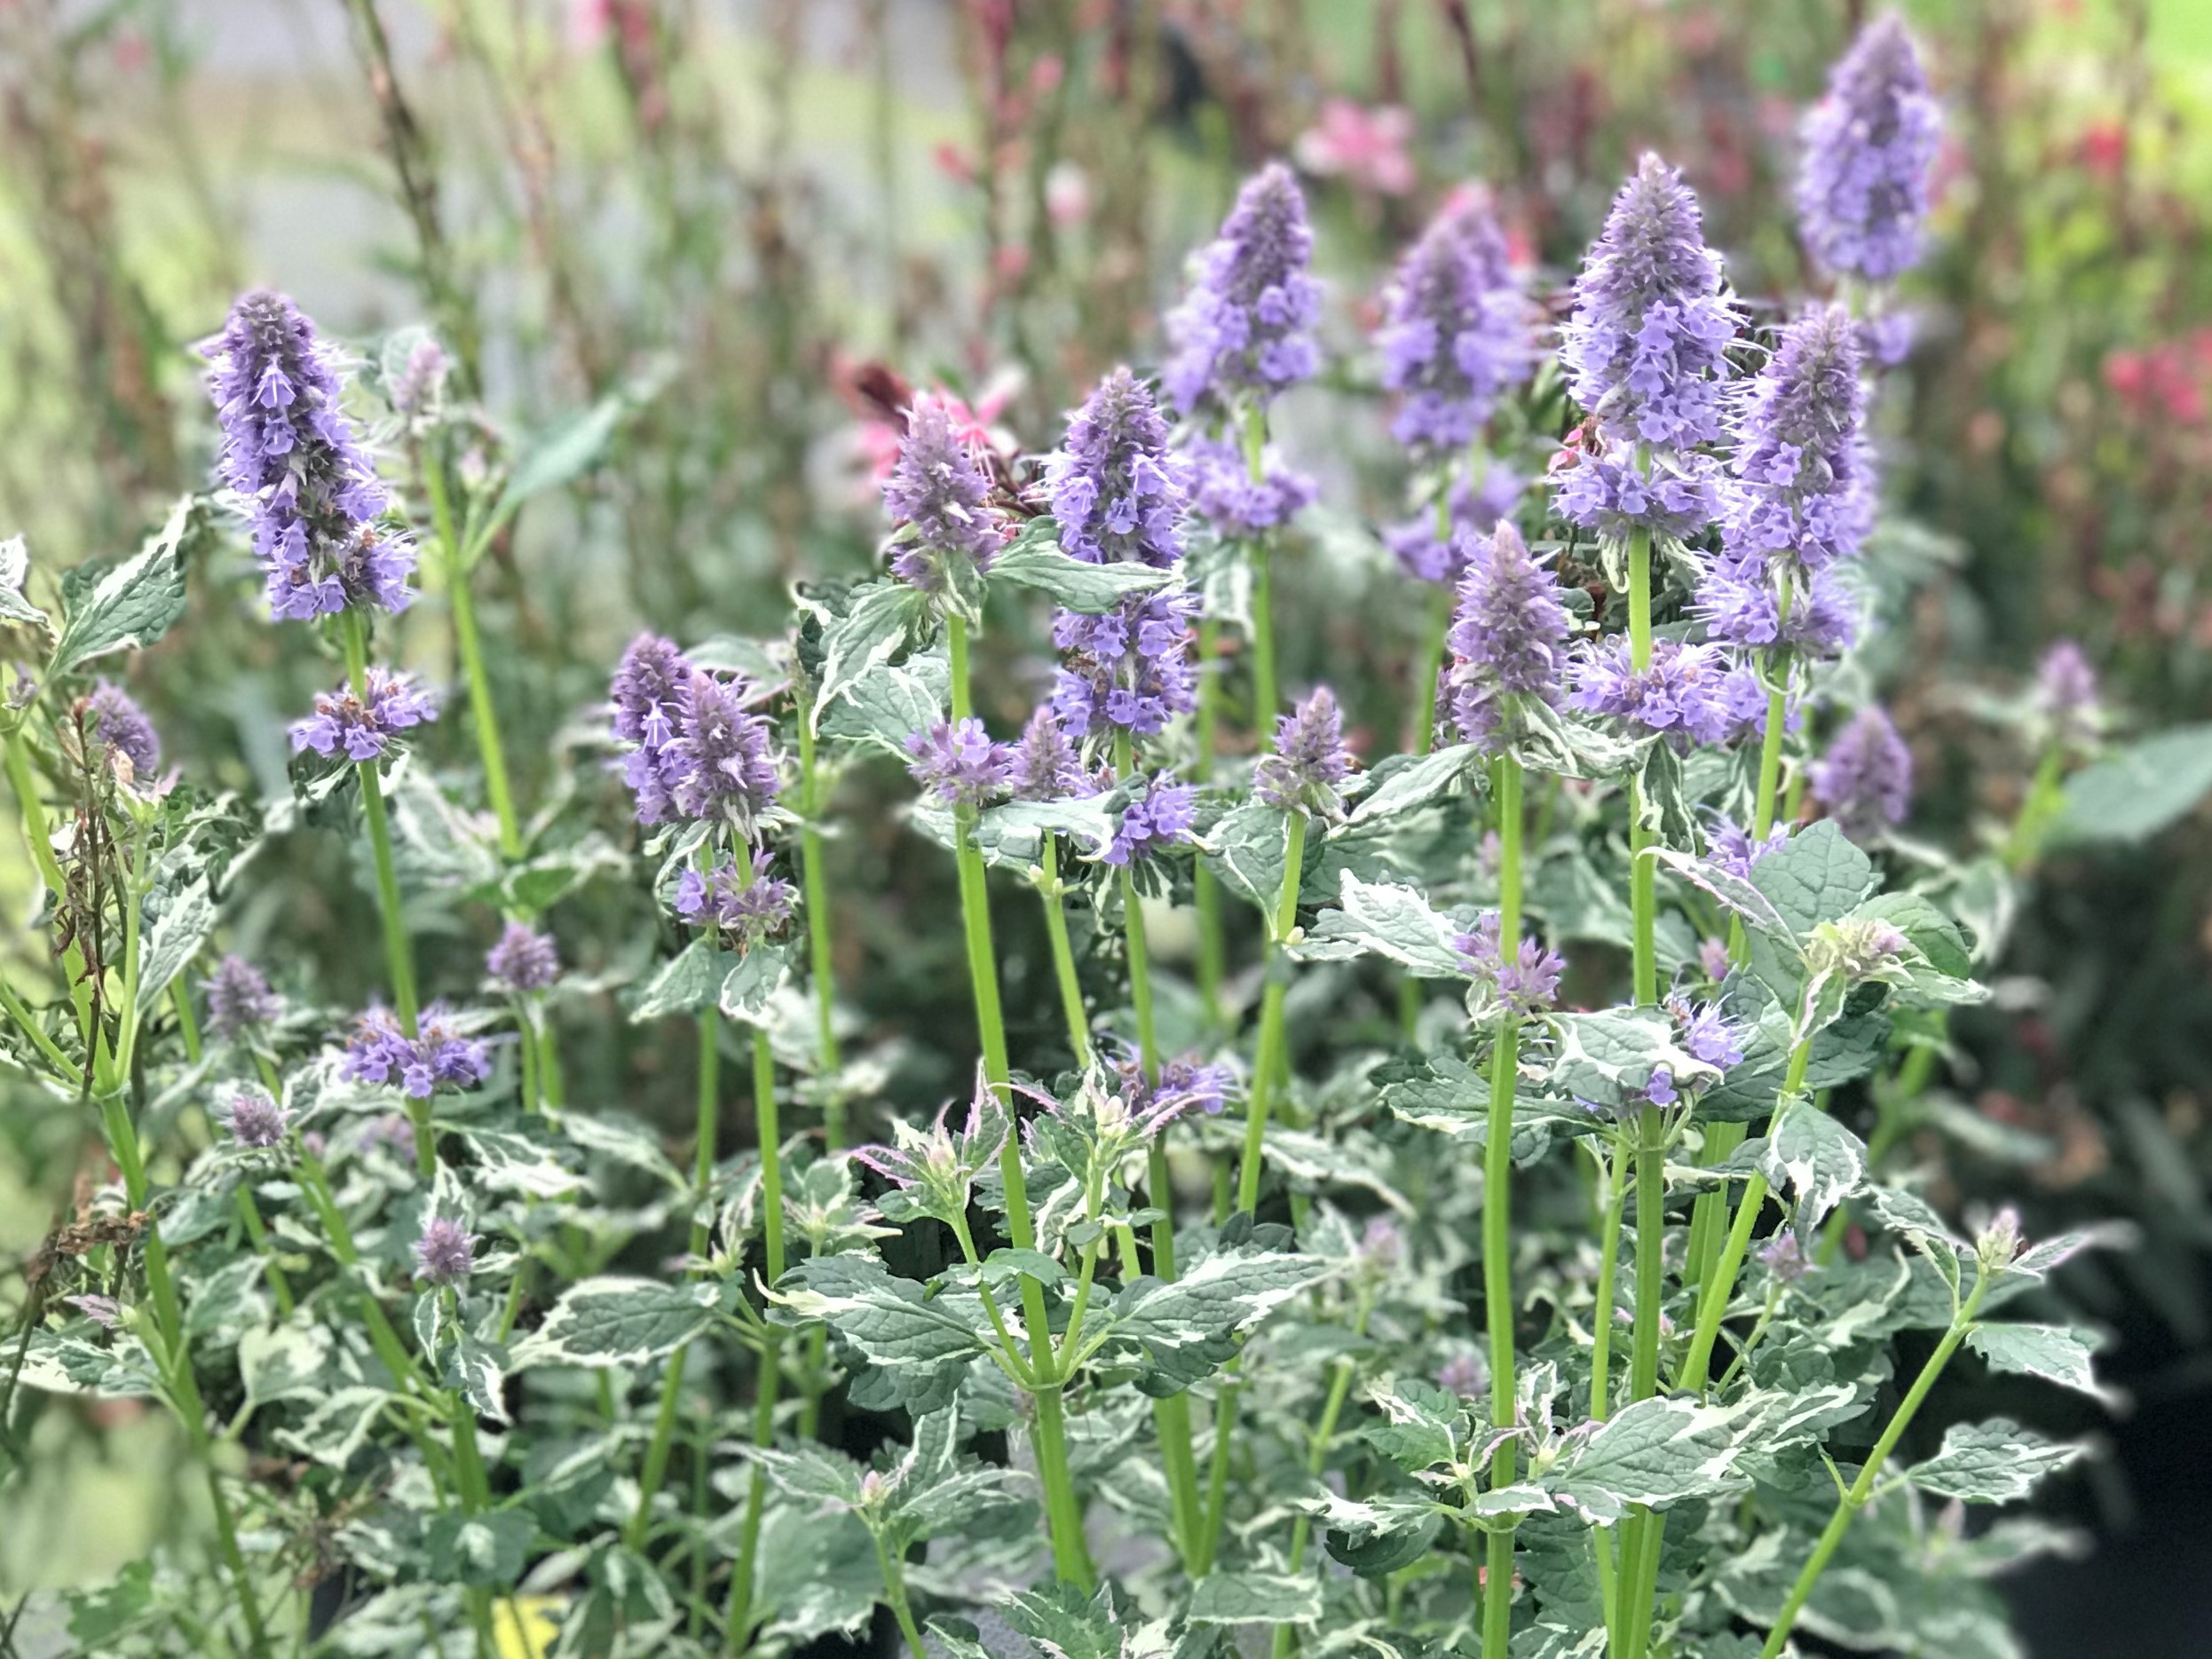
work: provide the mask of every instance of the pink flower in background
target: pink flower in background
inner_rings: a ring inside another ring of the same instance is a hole
[[[1047,214],[1053,224],[1063,228],[1081,223],[1090,216],[1091,193],[1087,174],[1076,163],[1063,160],[1052,166],[1046,181],[1045,199]]]
[[[989,452],[1001,462],[1009,464],[1020,452],[1020,443],[1011,430],[999,423],[1025,382],[1020,368],[1009,367],[997,370],[970,401],[939,388],[931,393],[947,412],[954,438],[962,444]],[[872,404],[849,430],[849,455],[856,496],[871,501],[876,500],[897,458],[903,439],[903,421]],[[845,384],[850,375],[841,372],[838,382]]]
[[[1294,146],[1294,158],[1309,174],[1341,177],[1356,189],[1385,195],[1404,195],[1413,189],[1417,178],[1415,166],[1406,149],[1415,131],[1410,112],[1394,105],[1369,109],[1347,99],[1332,98],[1323,102],[1317,124],[1300,136]]]

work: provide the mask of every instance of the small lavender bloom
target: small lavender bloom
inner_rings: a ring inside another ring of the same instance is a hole
[[[910,733],[903,747],[913,759],[908,769],[911,776],[945,804],[976,809],[986,807],[1003,798],[1010,786],[1016,762],[1014,747],[991,740],[981,721],[968,716],[954,723],[940,719],[925,731]]]
[[[1528,1018],[1552,1006],[1566,961],[1558,952],[1546,950],[1538,939],[1526,935],[1519,941],[1513,960],[1505,960],[1502,948],[1502,916],[1495,910],[1481,913],[1473,930],[1456,935],[1453,946],[1467,961],[1476,981],[1488,986],[1505,1010],[1517,1018]]]
[[[1513,517],[1529,480],[1510,469],[1493,462],[1482,469],[1480,481],[1462,476],[1454,478],[1448,496],[1448,527],[1441,526],[1434,510],[1383,531],[1382,539],[1408,576],[1419,581],[1456,583],[1464,573],[1469,549],[1502,519]]]
[[[474,1272],[475,1239],[460,1222],[446,1217],[433,1217],[427,1222],[415,1247],[418,1278],[435,1286],[444,1286],[464,1281]]]
[[[1632,668],[1629,639],[1616,636],[1585,644],[1576,652],[1570,704],[1584,711],[1612,716],[1654,731],[1668,734],[1678,742],[1721,743],[1732,735],[1737,723],[1726,694],[1734,666],[1721,648],[1662,637],[1653,641],[1649,666],[1639,673]]]
[[[640,634],[627,650],[612,677],[610,691],[614,737],[638,746],[623,758],[623,778],[633,792],[639,822],[650,827],[674,816],[675,769],[663,754],[688,716],[692,666],[673,642],[650,634]]]
[[[1308,273],[1313,241],[1300,189],[1288,167],[1275,162],[1246,181],[1216,241],[1195,258],[1191,290],[1165,320],[1172,353],[1162,379],[1172,404],[1188,415],[1209,398],[1225,405],[1247,393],[1262,404],[1287,387],[1317,373],[1322,359],[1311,333],[1320,313],[1321,286]]]
[[[979,573],[988,570],[1003,542],[999,522],[989,504],[991,485],[970,445],[962,438],[944,400],[923,393],[913,399],[897,462],[883,489],[886,509],[900,526],[890,566],[896,575],[913,587],[934,593],[945,586],[949,569],[963,565]]]
[[[1716,441],[1721,435],[1726,349],[1741,320],[1722,292],[1722,261],[1704,245],[1697,199],[1658,155],[1647,154],[1619,194],[1574,287],[1575,308],[1562,331],[1560,355],[1576,400],[1626,443],[1679,448]]]
[[[731,858],[723,858],[709,873],[687,867],[680,875],[675,899],[675,908],[686,920],[700,926],[714,925],[734,936],[745,947],[783,932],[795,912],[798,895],[791,882],[768,876],[771,857],[764,849],[749,852],[750,880],[741,880],[741,867]]]
[[[1102,857],[1109,864],[1126,866],[1134,857],[1148,857],[1168,845],[1189,841],[1195,826],[1196,789],[1175,780],[1172,773],[1164,770],[1145,782],[1145,792],[1124,810],[1112,839]]]
[[[1436,1374],[1437,1385],[1448,1392],[1467,1398],[1479,1398],[1487,1394],[1489,1385],[1488,1369],[1480,1355],[1471,1348],[1454,1355],[1444,1363]]]
[[[1749,829],[1737,824],[1733,818],[1723,814],[1716,818],[1710,833],[1707,852],[1707,860],[1724,872],[1747,881],[1760,860],[1784,845],[1789,836],[1787,825],[1776,825],[1764,839],[1754,839]]]
[[[415,1039],[407,1038],[394,1015],[382,1006],[372,1006],[358,1018],[354,1031],[347,1039],[341,1071],[347,1081],[378,1084],[397,1082],[412,1099],[429,1099],[439,1086],[472,1088],[491,1076],[489,1044],[460,1035],[452,1029],[454,1012],[443,1000],[434,1000],[420,1010]]]
[[[486,959],[486,969],[490,977],[510,993],[525,994],[551,987],[559,976],[560,964],[557,945],[551,935],[537,932],[522,921],[510,920]]]
[[[1499,520],[1488,540],[1473,541],[1459,589],[1455,620],[1445,639],[1453,657],[1445,674],[1439,704],[1464,740],[1493,755],[1502,752],[1520,734],[1520,702],[1527,698],[1556,708],[1562,694],[1561,672],[1570,626],[1554,573],[1531,553],[1511,521]]]
[[[1849,986],[1881,978],[1898,967],[1902,955],[1912,947],[1908,937],[1892,925],[1875,918],[1860,917],[1818,925],[1805,949],[1806,964],[1813,976],[1835,975]]]
[[[1826,95],[1804,118],[1800,136],[1804,152],[1795,194],[1802,232],[1813,256],[1830,271],[1884,283],[1908,269],[1919,257],[1930,199],[1931,175],[1940,138],[1941,117],[1912,38],[1895,13],[1886,13],[1866,27],[1830,74]]]
[[[365,672],[365,696],[357,696],[349,683],[315,697],[315,714],[293,724],[290,733],[294,752],[312,749],[327,757],[343,749],[348,759],[361,764],[381,760],[392,751],[399,733],[436,717],[437,703],[434,696],[418,687],[413,677],[371,664]]]
[[[1007,784],[1015,800],[1040,802],[1087,795],[1095,793],[1092,780],[1084,770],[1078,754],[1049,704],[1040,706],[1032,713],[1015,747]]]
[[[1748,649],[1785,644],[1818,658],[1833,656],[1856,639],[1860,607],[1832,568],[1802,576],[1776,572],[1766,558],[1755,554],[1733,556],[1725,549],[1704,560],[1693,611],[1711,638]],[[1790,613],[1784,619],[1780,607],[1781,582],[1793,583]]]
[[[225,1121],[233,1138],[242,1147],[261,1149],[273,1148],[281,1142],[288,1126],[288,1113],[265,1089],[252,1085],[240,1085],[229,1094]]]
[[[1698,949],[1698,959],[1701,968],[1706,978],[1717,984],[1727,978],[1734,965],[1726,942],[1715,936],[1701,939]]]
[[[1168,451],[1168,428],[1147,387],[1125,366],[1108,374],[1070,420],[1064,445],[1047,463],[1044,478],[1063,549],[1070,556],[1091,563],[1141,563],[1160,570],[1173,566],[1183,556],[1178,525],[1187,498],[1181,466]]]
[[[1695,1058],[1725,1071],[1742,1063],[1748,1031],[1742,1023],[1729,1020],[1718,1002],[1708,1001],[1694,1005],[1676,1004],[1671,1009],[1679,1025],[1682,1047]]]
[[[1911,801],[1912,769],[1911,754],[1885,712],[1870,705],[1853,718],[1811,772],[1812,790],[1845,834],[1855,840],[1871,839],[1904,820]]]
[[[1318,498],[1318,485],[1311,476],[1287,467],[1271,446],[1262,452],[1260,476],[1254,479],[1242,446],[1231,441],[1194,434],[1185,441],[1182,454],[1189,465],[1192,513],[1226,536],[1249,538],[1287,523]]]
[[[414,344],[399,374],[391,383],[388,395],[394,411],[400,415],[412,417],[428,414],[441,399],[452,362],[438,339],[426,336]]]
[[[1069,654],[1056,674],[1051,707],[1070,736],[1087,737],[1123,730],[1140,736],[1159,732],[1172,716],[1196,707],[1197,677],[1189,646],[1195,597],[1186,592],[1156,592],[1127,598],[1117,609],[1097,616],[1062,611],[1054,622],[1054,644]]]
[[[1639,528],[1656,535],[1685,541],[1698,534],[1718,515],[1720,470],[1717,462],[1702,454],[1663,452],[1649,455],[1647,467],[1637,466],[1631,452],[1577,446],[1570,451],[1571,460],[1554,471],[1557,510],[1562,517],[1609,541],[1624,541]]]
[[[374,526],[389,497],[340,407],[342,391],[336,352],[318,340],[312,325],[284,296],[265,291],[248,294],[234,306],[223,333],[201,350],[215,366],[209,384],[223,430],[220,470],[225,483],[250,501],[255,547],[266,572],[268,601],[277,619],[307,619],[370,604],[395,612],[410,604],[415,553],[404,538],[381,536]]]
[[[1157,1084],[1147,1081],[1140,1052],[1126,1045],[1114,1063],[1119,1091],[1131,1115],[1141,1119],[1153,1117],[1159,1108],[1169,1108],[1172,1116],[1193,1110],[1208,1116],[1219,1116],[1236,1084],[1235,1073],[1227,1066],[1203,1062],[1194,1054],[1182,1055],[1160,1063]]]
[[[1786,1229],[1773,1236],[1755,1252],[1759,1261],[1775,1279],[1785,1284],[1798,1283],[1807,1276],[1813,1265],[1805,1257],[1801,1243],[1794,1231]]]
[[[1371,1217],[1363,1228],[1358,1249],[1360,1263],[1371,1269],[1386,1273],[1396,1268],[1403,1255],[1403,1236],[1396,1222],[1388,1214]]]
[[[1343,739],[1341,713],[1333,693],[1326,686],[1317,687],[1292,714],[1277,716],[1275,750],[1259,760],[1254,773],[1255,794],[1272,807],[1333,817],[1341,811],[1343,801],[1338,787],[1357,764]]]
[[[2048,649],[2039,664],[2033,698],[2033,707],[2048,726],[2053,741],[2071,750],[2092,747],[2103,730],[2104,717],[2096,673],[2080,645],[2071,639],[2059,639]]]
[[[160,762],[160,737],[150,718],[122,688],[102,677],[83,701],[89,732],[97,752],[120,756],[130,762],[131,780],[142,786],[152,786]]]
[[[1999,1211],[1978,1234],[1974,1242],[1978,1259],[1987,1271],[1994,1273],[2010,1266],[2019,1255],[2026,1243],[2018,1210],[2009,1205]]]
[[[1499,395],[1529,378],[1535,367],[1533,310],[1511,277],[1504,239],[1481,194],[1465,191],[1446,205],[1402,261],[1386,301],[1386,321],[1376,338],[1383,358],[1382,384],[1402,397],[1391,430],[1400,443],[1450,452],[1464,448],[1487,423]]]
[[[212,975],[202,983],[211,1028],[224,1040],[236,1041],[254,1036],[282,1017],[285,1005],[257,970],[238,955],[227,954],[220,959]]]
[[[660,749],[659,758],[669,784],[668,794],[675,810],[687,818],[729,822],[746,833],[773,805],[779,786],[768,720],[745,711],[746,682],[693,668],[677,733]]]

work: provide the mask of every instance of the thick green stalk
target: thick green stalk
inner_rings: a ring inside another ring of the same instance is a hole
[[[1289,966],[1284,952],[1294,929],[1307,832],[1307,819],[1302,813],[1292,813],[1289,821],[1284,878],[1270,925],[1267,975],[1247,1114],[1246,1134],[1239,1173],[1237,1208],[1249,1212],[1256,1210],[1261,1167],[1263,1138],[1283,1047],[1283,1018]]]
[[[765,1499],[765,1477],[757,1464],[752,1470],[725,1617],[725,1653],[735,1655],[747,1650],[753,1618],[759,1539]],[[775,1406],[781,1380],[775,1330],[769,1326],[756,1378],[753,1434],[754,1445],[769,1446],[773,1439]]]
[[[1482,1233],[1484,1291],[1492,1377],[1493,1426],[1510,1429],[1516,1421],[1515,1352],[1511,1268],[1510,1202],[1512,1123],[1518,1076],[1519,1022],[1509,1012],[1497,1038],[1490,1083],[1491,1098],[1485,1142]],[[1521,764],[1509,754],[1496,761],[1493,775],[1500,849],[1500,948],[1509,960],[1519,946],[1521,927],[1523,842],[1523,780]],[[1503,1655],[1509,1642],[1514,1537],[1509,1527],[1488,1534],[1487,1591],[1483,1599],[1483,1652]],[[1508,1441],[1493,1454],[1493,1485],[1511,1486],[1517,1475],[1516,1448]]]
[[[2041,758],[2026,797],[2000,853],[2006,868],[2018,873],[2032,864],[2039,849],[2044,830],[2062,799],[2063,749],[2053,744]]]
[[[499,825],[501,851],[508,860],[520,858],[523,845],[475,616],[468,568],[456,533],[440,458],[426,454],[421,469],[429,498],[446,581],[456,642],[468,683],[473,729],[488,796]]]
[[[1068,931],[1063,889],[1058,872],[1057,838],[1048,834],[1043,838],[1039,891],[1045,915],[1049,944],[1070,1045],[1078,1068],[1087,1070],[1093,1063],[1094,1052],[1088,1021]]]
[[[1057,1577],[1088,1592],[1095,1579],[1083,1529],[1083,1520],[1067,1458],[1064,1412],[1060,1380],[1039,1384],[1031,1394],[1035,1408],[1033,1446],[1039,1466],[1039,1475],[1046,1495]]]
[[[1323,1410],[1308,1442],[1306,1472],[1316,1482],[1322,1477],[1338,1423],[1357,1370],[1356,1359],[1350,1354],[1339,1356],[1333,1364],[1331,1380]],[[1287,1570],[1294,1577],[1301,1571],[1310,1537],[1312,1517],[1302,1512],[1294,1518]],[[1288,1659],[1295,1644],[1294,1631],[1289,1624],[1277,1625],[1272,1640],[1272,1659]],[[1372,1295],[1363,1292],[1358,1300],[1353,1330],[1355,1339],[1364,1339],[1372,1307]]]
[[[37,1023],[35,1015],[4,976],[0,975],[0,1009],[9,1015],[61,1079],[73,1087],[80,1086],[83,1080],[82,1070],[53,1041]]]
[[[883,1535],[875,1532],[873,1538],[886,1596],[912,1659],[933,1659],[915,1621],[905,1586],[903,1568],[889,1548]]]
[[[1762,1647],[1760,1659],[1777,1659],[1817,1583],[1837,1552],[1858,1512],[1870,1500],[1881,1471],[1963,1339],[1968,1335],[1990,1281],[1987,1267],[1978,1264],[1975,1284],[1876,1442],[1850,1488],[1845,1491],[1789,1593]]]
[[[810,974],[816,1010],[818,1064],[825,1079],[833,1079],[842,1063],[834,1026],[834,966],[824,846],[818,826],[822,807],[817,743],[812,726],[812,710],[802,705],[798,718],[802,821],[800,832],[800,854],[807,921]],[[841,1151],[844,1141],[843,1102],[833,1082],[824,1102],[826,1150]]]

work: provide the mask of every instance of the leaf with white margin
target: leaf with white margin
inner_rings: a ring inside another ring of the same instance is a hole
[[[1461,928],[1451,920],[1431,908],[1420,889],[1399,884],[1366,882],[1347,870],[1341,874],[1339,907],[1322,911],[1290,954],[1301,960],[1341,960],[1363,955],[1379,955],[1422,978],[1466,978],[1470,966],[1453,944]]]
[[[1319,1620],[1323,1610],[1320,1581],[1310,1574],[1289,1575],[1249,1570],[1209,1572],[1193,1586],[1187,1617],[1190,1623],[1201,1625],[1235,1625],[1254,1623],[1280,1625],[1310,1623]]]
[[[26,539],[20,534],[0,541],[0,622],[28,625],[49,631],[52,628],[49,615],[24,597],[23,589],[29,575],[29,560]]]
[[[510,1364],[517,1371],[534,1365],[555,1363],[596,1369],[640,1366],[665,1357],[707,1330],[719,1312],[720,1291],[710,1284],[670,1284],[635,1277],[604,1276],[582,1281],[564,1292],[538,1329],[513,1347]]]
[[[1799,1202],[1799,1228],[1810,1230],[1861,1184],[1867,1173],[1867,1149],[1859,1137],[1801,1095],[1789,1100],[1760,1150],[1757,1165],[1773,1187],[1794,1193]]]
[[[2111,1394],[2095,1379],[2093,1357],[2102,1344],[2097,1333],[2080,1328],[2018,1323],[1977,1324],[1965,1338],[1966,1346],[1982,1356],[1995,1371],[2039,1378],[2105,1402]]]
[[[1568,1432],[1560,1453],[1544,1474],[1543,1483],[1559,1503],[1595,1524],[1613,1524],[1634,1505],[1658,1506],[1690,1497],[1716,1496],[1742,1483],[1734,1469],[1738,1451],[1734,1410],[1687,1399],[1655,1396],[1630,1403],[1610,1418]]]
[[[1956,1424],[1947,1430],[1937,1455],[1907,1471],[1907,1477],[1924,1490],[1970,1503],[2009,1503],[2026,1498],[2042,1479],[2068,1465],[2082,1454],[2081,1445],[2053,1443],[2004,1418],[1996,1418],[1982,1424]]]
[[[1480,751],[1473,745],[1455,745],[1394,766],[1378,765],[1373,789],[1349,815],[1350,825],[1367,825],[1416,810],[1450,791],[1481,759]]]

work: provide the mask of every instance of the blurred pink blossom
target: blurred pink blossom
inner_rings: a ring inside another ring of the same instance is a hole
[[[1402,195],[1413,190],[1417,170],[1406,149],[1415,132],[1411,113],[1397,106],[1382,106],[1370,109],[1347,99],[1331,98],[1323,102],[1317,124],[1297,138],[1293,154],[1300,167],[1317,176],[1339,176],[1357,189],[1384,195]]]

